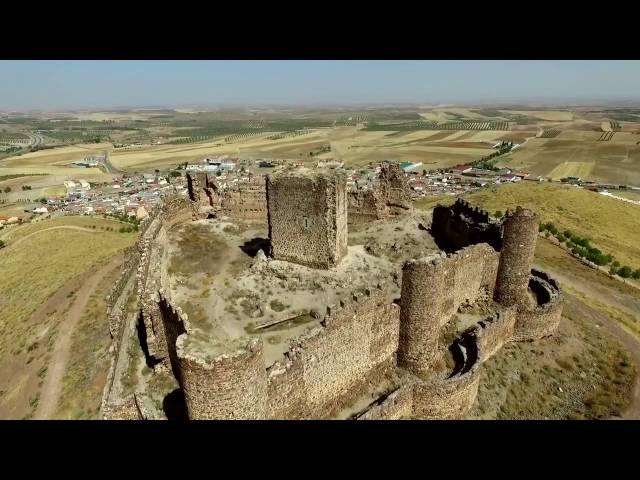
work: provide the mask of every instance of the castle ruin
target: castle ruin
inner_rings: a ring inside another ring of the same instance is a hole
[[[451,207],[438,206],[434,210],[431,234],[442,251],[404,261],[386,281],[372,281],[305,317],[303,325],[298,317],[246,324],[245,332],[228,338],[205,333],[180,307],[163,279],[167,274],[160,271],[153,282],[144,280],[153,270],[138,269],[141,285],[142,320],[152,336],[159,367],[172,370],[189,419],[283,419],[328,418],[372,419],[463,419],[475,401],[483,363],[510,341],[532,341],[555,333],[562,313],[562,296],[558,283],[545,273],[531,269],[538,227],[536,213],[521,208],[508,212],[503,223],[490,222],[488,213],[459,201]],[[344,180],[340,175],[290,173],[269,177],[265,183],[272,258],[257,258],[251,266],[251,282],[272,277],[281,283],[293,275],[292,284],[315,279],[319,268],[336,277],[360,258],[366,263],[376,260],[347,245],[347,210]],[[163,223],[187,222],[189,208],[184,201],[166,201],[141,246],[143,259],[158,258],[152,235],[162,235]],[[105,402],[102,409],[106,418],[155,418],[143,391],[117,404]],[[455,339],[443,343],[443,331],[456,323]],[[284,335],[290,340],[288,346],[271,345],[273,338]],[[406,204],[397,190],[392,196],[394,205]]]

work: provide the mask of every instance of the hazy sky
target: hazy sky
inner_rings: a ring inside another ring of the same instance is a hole
[[[0,110],[37,109],[109,108],[130,106],[223,105],[381,103],[478,103],[531,101],[588,102],[595,100],[640,99],[640,61],[300,61],[0,61]]]

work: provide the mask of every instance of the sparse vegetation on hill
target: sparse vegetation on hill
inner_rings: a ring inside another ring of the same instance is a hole
[[[0,251],[0,263],[3,273],[0,277],[0,311],[4,313],[0,331],[0,390],[12,391],[11,395],[0,397],[0,418],[19,418],[33,413],[38,404],[29,406],[22,397],[30,392],[32,396],[39,390],[43,380],[30,374],[48,366],[49,357],[56,339],[58,326],[67,311],[58,311],[62,306],[52,305],[35,317],[34,312],[43,308],[56,292],[77,276],[108,260],[119,251],[135,242],[136,234],[114,233],[90,227],[119,228],[119,222],[89,217],[64,217],[20,226],[5,234],[1,239],[8,245]],[[16,375],[24,375],[25,383],[15,383]],[[63,332],[68,336],[74,332]]]
[[[640,223],[640,207],[579,188],[547,183],[537,184],[525,183],[502,185],[478,191],[465,196],[472,203],[477,204],[488,211],[505,210],[520,205],[537,210],[542,223],[552,222],[558,231],[569,231],[581,238],[588,238],[604,252],[613,255],[623,265],[640,265],[640,244],[638,240],[637,227]],[[455,202],[455,197],[443,199],[449,203]]]

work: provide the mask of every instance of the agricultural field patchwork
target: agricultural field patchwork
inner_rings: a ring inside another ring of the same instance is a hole
[[[581,109],[569,110],[516,107],[512,109],[484,107],[440,106],[434,107],[371,108],[358,110],[340,109],[285,108],[194,110],[173,110],[169,109],[102,112],[54,113],[37,117],[8,117],[0,139],[31,142],[34,135],[42,135],[42,145],[32,146],[12,143],[11,151],[0,152],[0,175],[41,173],[66,177],[99,178],[106,174],[96,169],[75,169],[67,164],[87,154],[111,151],[112,165],[124,171],[150,171],[221,154],[313,163],[317,160],[333,159],[359,165],[386,160],[422,162],[426,169],[443,168],[475,161],[490,154],[497,142],[510,141],[521,146],[499,160],[497,166],[507,166],[556,179],[571,173],[596,181],[640,185],[640,119],[637,109]]]

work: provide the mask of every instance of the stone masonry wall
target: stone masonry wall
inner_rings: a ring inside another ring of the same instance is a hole
[[[269,231],[273,258],[304,265],[314,268],[329,268],[336,265],[347,253],[347,221],[346,178],[341,175],[316,174],[312,175],[290,173],[267,177],[267,192]]]
[[[351,191],[348,195],[348,221],[354,223],[364,223],[381,219],[388,215],[388,208],[382,193],[379,189],[371,188],[372,189],[357,191]]]
[[[192,356],[185,352],[183,346],[188,337],[183,334],[178,338],[177,345],[180,368],[179,382],[183,390],[188,413],[190,419],[264,419],[266,415],[267,391],[266,371],[264,364],[262,340],[254,339],[245,347],[229,354],[223,354],[210,361],[205,361],[200,358]]]
[[[413,415],[413,398],[414,384],[401,386],[381,401],[371,406],[363,413],[356,417],[357,420],[387,420],[410,419]]]
[[[235,187],[224,190],[221,195],[221,210],[224,216],[228,216],[234,219],[267,223],[267,208],[266,185],[265,178],[262,176],[250,183],[242,183]]]
[[[401,169],[399,164],[394,163],[382,165],[380,174],[381,190],[388,206],[398,207],[408,209],[412,207],[411,190],[408,184],[405,172]]]
[[[403,267],[401,301],[400,330],[398,358],[400,365],[417,374],[427,374],[436,356],[438,339],[440,328],[449,322],[460,306],[466,303],[473,303],[482,289],[491,293],[493,289],[498,261],[498,253],[486,244],[478,244],[463,249],[455,254],[431,259],[409,260]]]
[[[389,301],[387,289],[382,286],[361,294],[355,294],[350,301],[329,309],[321,325],[307,335],[296,340],[282,362],[278,362],[268,369],[269,385],[269,418],[321,418],[340,407],[340,401],[346,400],[350,392],[354,391],[380,366],[395,362],[398,333],[398,307]]]
[[[526,341],[538,339],[551,335],[558,328],[562,313],[563,305],[563,297],[558,283],[547,274],[533,269],[530,276],[529,284],[532,291],[536,292],[538,300],[538,304],[529,308],[519,308],[515,325],[513,339],[515,341]]]
[[[191,330],[187,315],[169,299],[165,296],[165,292],[158,291],[158,304],[165,327],[165,333],[173,372],[182,389],[190,419],[258,419],[266,417],[267,387],[266,373],[262,351],[262,343],[256,339],[234,352],[221,354],[211,359],[206,360],[190,353],[186,346]]]
[[[131,395],[119,403],[109,404],[104,404],[102,408],[102,415],[104,420],[141,420],[143,417],[138,406],[134,395]]]
[[[476,336],[478,340],[478,349],[480,353],[480,361],[483,362],[487,360],[501,349],[503,345],[513,340],[514,334],[514,327],[517,315],[517,311],[513,306],[507,308],[503,308],[490,317],[479,322]]]

